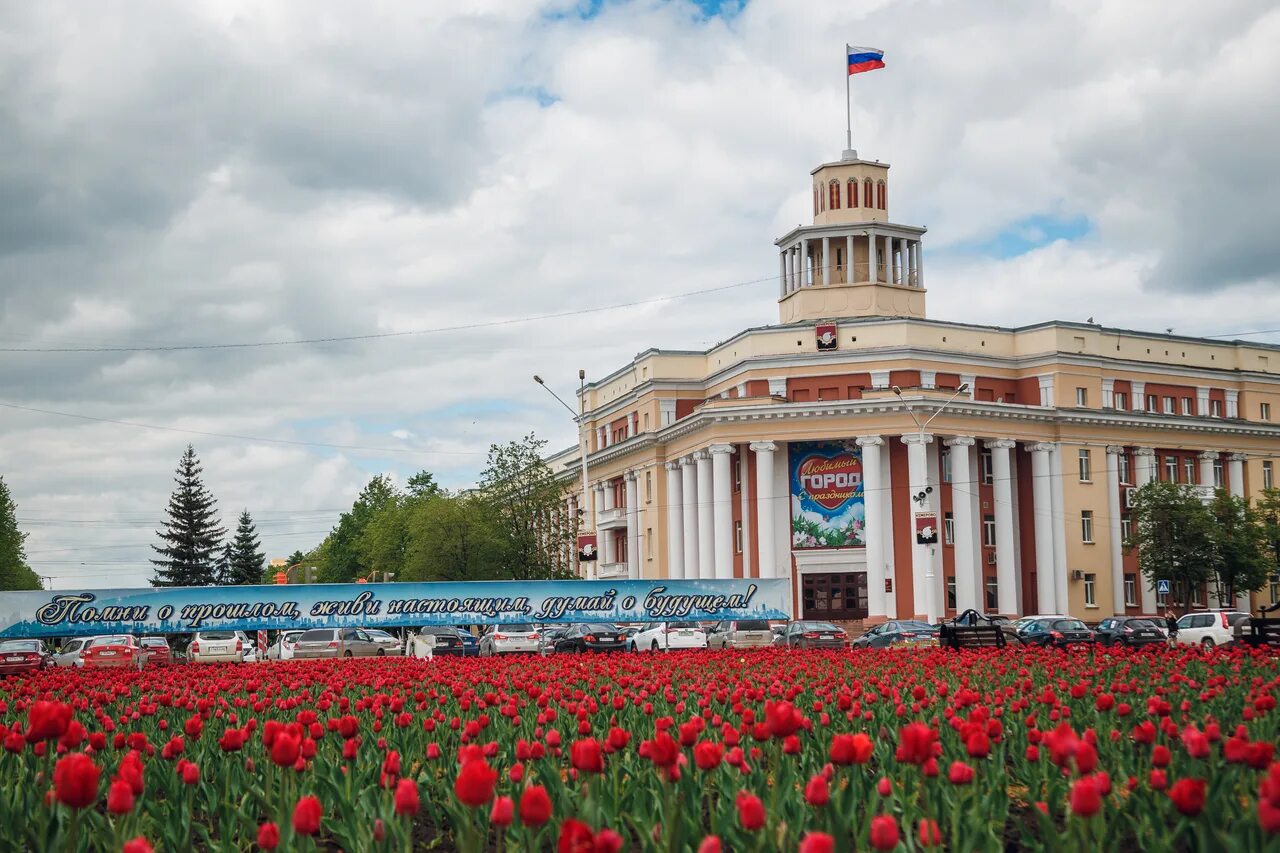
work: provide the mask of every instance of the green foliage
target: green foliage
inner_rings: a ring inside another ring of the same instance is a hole
[[[1216,552],[1212,567],[1217,579],[1219,595],[1224,599],[1237,593],[1256,591],[1264,586],[1275,565],[1269,553],[1271,543],[1260,512],[1243,498],[1233,496],[1224,490],[1218,490],[1209,510],[1215,522],[1215,540]]]
[[[226,547],[226,565],[220,581],[223,585],[234,585],[257,584],[262,582],[266,563],[265,555],[261,550],[257,533],[249,512],[245,509],[240,515],[235,537]]]
[[[321,582],[351,582],[368,574],[371,568],[361,558],[361,540],[367,527],[380,510],[396,500],[398,495],[389,477],[380,474],[372,478],[362,491],[354,503],[351,510],[340,515],[338,524],[325,540],[327,547],[323,562],[317,561],[318,573],[317,580]]]
[[[559,480],[543,460],[546,442],[530,434],[520,440],[501,445],[491,445],[486,466],[480,477],[478,491],[491,512],[497,517],[503,540],[504,560],[504,577],[515,579],[534,579],[572,576],[555,558],[562,546],[574,541],[574,531],[570,526],[558,527],[553,522],[567,492],[567,485]]]
[[[16,517],[16,505],[4,480],[0,476],[0,590],[35,590],[43,588],[40,579],[27,564],[24,544],[27,535],[18,529]]]
[[[221,542],[227,531],[218,525],[216,502],[201,480],[202,468],[192,446],[188,446],[178,465],[175,477],[176,487],[170,498],[163,529],[156,532],[163,544],[151,546],[160,557],[151,561],[156,567],[156,575],[151,581],[153,586],[191,586],[212,585],[217,581]]]

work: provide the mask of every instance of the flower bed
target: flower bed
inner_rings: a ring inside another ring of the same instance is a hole
[[[640,656],[294,662],[264,665],[192,665],[141,672],[57,670],[0,684],[0,849],[56,850],[417,849],[701,850],[857,850],[1145,849],[1257,850],[1280,845],[1280,763],[1274,761],[1279,675],[1275,658],[1245,651],[1059,652],[1021,649],[959,654],[935,649],[897,652],[692,652]]]

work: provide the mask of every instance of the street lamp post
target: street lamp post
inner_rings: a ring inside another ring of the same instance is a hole
[[[892,391],[904,405],[905,410],[917,426],[922,448],[927,427],[953,402],[962,394],[969,390],[969,383],[962,383],[953,395],[936,410],[927,420],[922,423],[911,408],[907,407],[899,386],[892,386]],[[939,618],[939,612],[934,577],[935,547],[930,546],[930,558],[926,567],[926,612],[927,620],[931,624]],[[932,491],[932,487],[928,485],[928,468],[926,464],[924,478],[926,486],[925,491],[911,497],[923,508],[928,493]]]
[[[586,432],[585,403],[585,369],[579,369],[580,391],[579,397],[580,411],[576,412],[548,386],[540,376],[535,374],[533,379],[557,400],[562,406],[568,410],[578,426],[581,464],[582,496],[579,511],[585,526],[594,531],[594,524],[587,525],[588,514],[594,512],[594,507],[589,494],[588,453],[588,446]],[[574,546],[576,555],[578,546],[575,540]],[[589,568],[587,574],[594,574]]]

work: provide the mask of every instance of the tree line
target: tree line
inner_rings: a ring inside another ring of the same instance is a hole
[[[0,590],[36,590],[42,588],[41,578],[28,566],[25,548],[26,534],[20,531],[16,517],[16,505],[2,476],[0,478]]]

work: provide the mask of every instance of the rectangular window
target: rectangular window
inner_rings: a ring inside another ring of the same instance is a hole
[[[1280,582],[1273,581],[1269,583],[1270,601],[1271,604],[1275,604],[1280,601]]]
[[[1197,465],[1193,458],[1188,457],[1183,459],[1184,477],[1183,482],[1190,484],[1195,482]]]
[[[1166,396],[1162,399],[1164,404],[1163,411],[1166,414],[1176,414],[1176,402],[1174,397],[1170,396]]]
[[[1087,388],[1081,387],[1076,387],[1076,407],[1088,407],[1088,401]]]
[[[1084,589],[1085,605],[1091,607],[1096,607],[1096,574],[1087,572],[1084,576]]]
[[[1270,461],[1264,461],[1262,464],[1262,485],[1264,489],[1270,489],[1274,487],[1273,474],[1273,463]]]
[[[1159,411],[1158,405],[1159,401],[1157,395],[1147,395],[1146,400],[1147,400],[1146,409],[1147,412],[1155,413]]]
[[[940,458],[940,472],[942,482],[948,483],[952,481],[951,456],[951,450],[946,450],[941,453]],[[962,448],[962,452],[966,452]]]
[[[653,533],[652,528],[647,528],[645,536],[646,546],[646,556],[649,560],[653,558]]]
[[[652,479],[652,471],[646,471],[645,476],[646,503],[651,503],[653,498]]]
[[[1132,520],[1130,515],[1126,513],[1121,516],[1121,527],[1122,543],[1127,541],[1131,538],[1132,532]]]
[[[1128,396],[1126,392],[1114,392],[1114,407],[1119,410],[1127,410],[1128,406]]]
[[[1181,413],[1184,415],[1193,415],[1194,413],[1192,397],[1184,397],[1182,400],[1182,409]]]
[[[645,432],[649,431],[650,427],[650,414],[646,412],[643,416],[643,428]]]
[[[745,462],[742,454],[735,454],[735,459],[733,467],[733,492],[740,492],[742,488],[742,482],[743,476],[742,467]]]
[[[984,451],[980,454],[982,475],[982,484],[989,485],[993,483],[992,465],[992,456],[990,451]]]
[[[1124,597],[1126,606],[1137,606],[1137,587],[1136,576],[1133,574],[1124,574]]]
[[[1221,401],[1215,399],[1210,401],[1210,415],[1213,417],[1222,417],[1222,408]]]
[[[944,545],[954,545],[955,533],[953,513],[944,513]]]
[[[994,548],[996,545],[996,524],[994,515],[984,515],[983,520],[983,543],[984,547]]]
[[[1271,421],[1271,404],[1266,402],[1260,404],[1260,419],[1263,421]]]
[[[1094,542],[1093,517],[1093,511],[1089,510],[1083,510],[1081,516],[1081,523],[1082,541],[1087,544],[1091,544]]]
[[[1091,450],[1087,449],[1080,449],[1078,453],[1079,481],[1083,482],[1091,482]]]
[[[998,584],[996,578],[990,576],[986,581],[985,593],[986,603],[986,610],[993,613],[996,612],[999,604],[998,595]]]
[[[740,554],[743,552],[743,529],[742,522],[740,521],[735,522],[734,531],[734,549],[735,553]]]
[[[1165,463],[1164,467],[1165,475],[1164,480],[1174,483],[1178,482],[1178,469],[1176,457],[1168,456],[1165,459]]]
[[[946,595],[947,603],[946,605],[949,610],[954,610],[957,608],[956,587],[956,581],[954,576],[947,578],[946,585]]]
[[[1127,453],[1121,453],[1117,455],[1117,463],[1120,483],[1125,484],[1130,484],[1133,482],[1130,475],[1130,460]]]
[[[1221,459],[1216,459],[1213,464],[1213,474],[1214,482],[1213,484],[1215,488],[1223,488],[1225,481],[1224,465]]]

